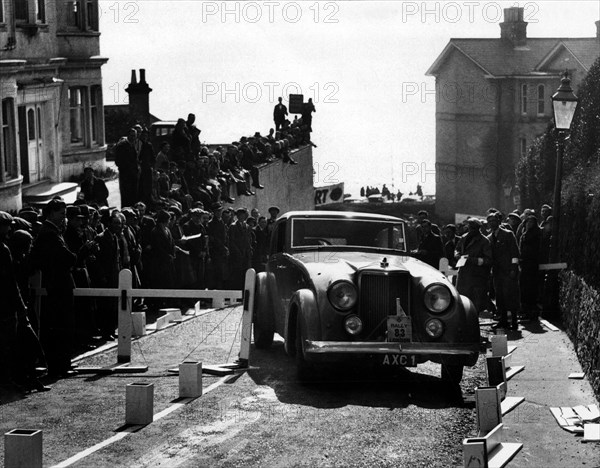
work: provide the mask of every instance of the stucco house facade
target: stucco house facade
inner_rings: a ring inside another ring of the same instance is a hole
[[[523,19],[523,8],[513,7],[504,10],[504,21],[500,23],[501,35],[495,39],[452,39],[426,73],[436,79],[436,214],[443,220],[454,220],[456,213],[481,215],[491,206],[507,212],[520,207],[518,191],[515,187],[515,168],[520,157],[537,136],[542,135],[553,116],[551,97],[559,86],[562,73],[568,69],[574,91],[600,53],[600,22],[596,21],[597,36],[588,38],[528,38],[526,33],[527,23]]]
[[[73,188],[66,184],[58,185],[90,165],[103,170],[105,163],[104,121],[101,68],[108,60],[99,54],[98,0],[0,0],[0,85],[2,137],[0,143],[0,210],[18,210],[29,192],[62,193]]]

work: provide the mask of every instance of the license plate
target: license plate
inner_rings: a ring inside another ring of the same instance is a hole
[[[412,339],[412,330],[411,321],[410,317],[406,316],[388,316],[387,323],[387,341],[394,342],[410,342]]]
[[[384,355],[382,365],[393,365],[407,367],[417,367],[417,362],[416,355],[409,355],[388,354]]]

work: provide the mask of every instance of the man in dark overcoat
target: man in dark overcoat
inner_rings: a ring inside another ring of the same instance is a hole
[[[72,275],[72,268],[76,265],[77,257],[75,253],[71,252],[64,241],[63,234],[65,228],[66,204],[61,199],[52,199],[44,208],[43,212],[45,219],[38,235],[33,244],[31,256],[33,268],[41,270],[42,276],[42,287],[46,288],[47,296],[42,302],[42,307],[40,323],[40,338],[46,355],[48,367],[48,374],[55,377],[68,375],[71,371],[71,363],[70,356],[74,339],[73,328],[74,324],[73,307],[73,297],[74,281]]]
[[[473,303],[476,309],[479,313],[486,309],[488,304],[488,286],[490,275],[490,268],[492,264],[492,253],[489,240],[481,233],[481,222],[475,218],[469,218],[467,221],[468,232],[461,236],[457,244],[455,254],[455,258],[460,262],[461,257],[465,257],[464,264],[459,267],[456,286],[459,293],[469,298]]]
[[[520,301],[518,275],[519,271],[519,250],[515,236],[513,232],[500,226],[500,218],[494,213],[490,213],[487,217],[490,233],[487,237],[490,242],[492,251],[492,275],[494,288],[496,296],[496,307],[501,319],[496,327],[508,327],[507,311],[511,311],[511,329],[518,330],[518,313],[520,309]]]
[[[236,212],[237,220],[229,227],[229,243],[232,289],[243,289],[246,270],[251,267],[252,251],[252,236],[250,228],[246,223],[248,216],[248,211],[244,208],[239,208]]]
[[[137,132],[133,127],[129,132],[126,138],[122,138],[117,144],[115,150],[115,162],[119,170],[119,186],[121,198],[121,207],[133,206],[138,200],[138,192],[140,169],[138,158],[138,154],[135,146],[137,139]]]

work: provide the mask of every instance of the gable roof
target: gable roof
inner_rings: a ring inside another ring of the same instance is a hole
[[[515,47],[509,42],[499,38],[481,39],[470,38],[464,39],[452,39],[441,54],[427,71],[426,75],[435,76],[439,74],[445,60],[454,48],[461,52],[489,75],[495,77],[519,75],[539,75],[543,68],[559,50],[568,50],[587,72],[600,53],[600,42],[595,38],[528,38],[525,46]]]

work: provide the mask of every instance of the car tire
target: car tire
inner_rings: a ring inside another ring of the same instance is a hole
[[[255,347],[258,349],[267,349],[272,345],[274,334],[274,319],[272,314],[272,310],[269,306],[269,302],[266,277],[266,273],[258,273],[256,280],[253,316],[253,321],[254,325],[253,330]]]
[[[305,338],[302,332],[300,317],[297,317],[296,324],[295,347],[295,356],[297,376],[298,380],[302,383],[309,383],[315,380],[315,371],[314,366],[305,360],[303,343]]]
[[[441,364],[441,376],[442,380],[448,383],[458,385],[461,381],[463,376],[463,372],[464,366],[462,365],[457,365]]]

